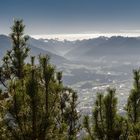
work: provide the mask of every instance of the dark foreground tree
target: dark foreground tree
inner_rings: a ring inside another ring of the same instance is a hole
[[[130,124],[130,129],[129,127],[130,133],[129,132],[130,138],[136,139],[136,140],[140,139],[140,70],[134,70],[133,73],[134,77],[134,81],[132,90],[130,91],[130,95],[129,95],[126,108],[128,120]]]
[[[12,50],[8,50],[7,53],[3,59],[3,64],[1,68],[0,69],[0,80],[2,84],[6,87],[5,81],[14,77],[16,77],[20,79],[23,78],[24,74],[24,70],[25,60],[26,59],[28,55],[29,49],[27,46],[28,36],[26,36],[24,35],[24,31],[25,25],[24,25],[22,20],[14,20],[14,24],[11,28],[12,32],[10,35],[10,38],[12,42]]]
[[[31,63],[26,65],[25,60],[29,50],[26,46],[25,48],[27,39],[23,34],[24,30],[24,26],[21,20],[16,20],[12,28],[12,32],[11,36],[13,44],[13,49],[7,53],[3,60],[3,65],[1,68],[1,80],[4,86],[6,86],[7,98],[3,98],[1,104],[0,109],[2,113],[0,115],[0,119],[2,120],[0,124],[1,128],[0,130],[1,134],[0,139],[21,140],[62,140],[68,139],[72,140],[77,138],[77,134],[79,130],[79,126],[78,121],[79,117],[78,113],[76,109],[77,103],[77,94],[72,90],[63,86],[62,77],[61,72],[57,72],[54,66],[50,64],[48,56],[39,56],[39,64],[37,65],[34,64],[35,57],[31,57]],[[5,91],[1,89],[1,97],[3,97]]]
[[[63,109],[63,115],[61,115],[65,118],[63,118],[65,123],[66,123],[68,127],[67,130],[68,133],[67,138],[69,140],[75,140],[80,129],[80,124],[79,120],[80,116],[77,111],[77,104],[78,106],[77,99],[78,97],[76,92],[69,88],[65,88],[64,91],[65,95],[64,93],[62,97],[61,96],[61,101],[63,101],[63,105],[64,109],[63,107],[64,111]]]
[[[95,105],[93,111],[92,120],[93,124],[91,126],[89,120],[91,119],[87,116],[85,116],[84,120],[84,124],[85,130],[86,130],[88,134],[88,138],[92,140],[96,139],[103,140],[119,140],[119,139],[127,137],[127,136],[125,133],[126,125],[125,121],[117,112],[117,99],[115,96],[115,89],[112,89],[108,88],[107,91],[107,96],[106,94],[105,97],[103,93],[98,93],[97,96],[95,103]]]

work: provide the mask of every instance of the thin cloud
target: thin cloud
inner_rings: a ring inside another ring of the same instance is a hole
[[[120,30],[120,32],[125,33],[140,33],[140,29],[137,29],[133,30]]]
[[[67,40],[72,41],[78,40],[89,39],[96,38],[101,36],[108,37],[117,36],[132,37],[139,37],[140,35],[140,33],[134,33],[136,34],[132,33],[128,32],[130,33],[121,32],[123,33],[101,33],[85,34],[60,34],[44,35],[31,35],[31,37],[38,39],[53,39],[61,41]]]

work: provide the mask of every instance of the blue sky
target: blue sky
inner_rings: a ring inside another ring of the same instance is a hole
[[[10,30],[10,26],[11,26],[13,22],[13,18],[22,18],[26,26],[26,33],[34,35],[41,34],[77,34],[101,32],[101,33],[122,32],[140,32],[140,0],[1,0],[0,9],[0,33],[9,34]]]

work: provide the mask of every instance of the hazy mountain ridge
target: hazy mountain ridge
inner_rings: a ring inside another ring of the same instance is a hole
[[[49,46],[50,49],[51,47],[55,50],[49,50],[52,52],[53,51],[55,53],[63,56],[64,55],[73,49],[76,48],[77,44],[76,42],[78,41],[67,41],[69,40],[60,41],[56,39],[40,39],[38,40],[43,42],[48,46]]]
[[[30,54],[31,55],[38,56],[39,54],[43,54],[43,55],[47,54],[51,57],[51,61],[55,64],[60,64],[64,62],[68,62],[69,61],[64,58],[60,56],[53,53],[51,52],[53,52],[53,48],[47,47],[47,44],[46,44],[42,41],[37,40],[32,38],[30,38],[28,43],[28,47],[31,49]],[[0,58],[2,58],[6,53],[6,51],[12,48],[11,42],[9,37],[5,35],[0,35]],[[50,50],[52,51],[49,51]]]
[[[30,38],[28,42],[28,44],[30,44],[36,48],[43,49],[41,50],[46,50],[53,53],[58,53],[62,51],[69,53],[76,51],[78,49],[82,50],[80,49],[93,49],[99,47],[110,47],[114,49],[117,48],[122,49],[120,48],[127,47],[136,47],[140,46],[140,38],[138,37],[127,37],[117,36],[107,37],[101,36],[101,37],[90,39],[79,40],[73,41],[69,41],[67,40],[61,41],[53,39],[35,39],[31,37]],[[1,48],[2,46],[7,47],[11,46],[11,42],[9,37],[5,35],[0,35],[0,42]],[[7,46],[8,45],[10,46]]]
[[[96,57],[103,56],[110,56],[127,55],[135,55],[139,54],[140,50],[140,38],[136,37],[124,37],[118,36],[116,37],[114,36],[110,38],[101,38],[86,40],[81,41],[80,46],[78,43],[76,48],[69,52],[64,56],[67,56],[69,58],[73,58],[77,59],[81,57],[85,58],[83,57],[88,58],[96,56]]]
[[[66,41],[68,40],[60,41],[52,39],[48,40],[49,39],[40,39],[40,41],[43,41],[46,45],[51,47],[56,50],[53,52],[57,54],[57,55],[61,55],[65,57],[65,58],[72,59],[76,60],[81,59],[91,58],[95,56],[95,57],[105,56],[109,56],[128,55],[138,55],[140,50],[140,38],[138,37],[129,37],[117,36],[107,37],[101,36],[101,37],[90,39],[79,40],[73,41]],[[53,51],[52,49],[51,51]]]
[[[35,55],[36,56],[41,53],[42,54],[49,54],[52,60],[55,64],[59,64],[65,62],[69,62],[65,59],[68,59],[72,61],[81,61],[85,60],[86,61],[95,57],[111,57],[109,56],[117,57],[121,55],[122,57],[135,56],[139,55],[140,49],[140,38],[138,37],[127,37],[117,36],[107,37],[101,36],[101,37],[90,39],[79,40],[73,41],[69,41],[67,40],[61,41],[53,39],[37,39],[39,40],[30,37],[28,44],[31,49],[31,55]],[[4,55],[7,50],[11,48],[11,42],[9,37],[4,35],[0,35],[0,58]]]

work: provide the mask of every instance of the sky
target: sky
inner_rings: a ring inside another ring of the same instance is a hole
[[[117,33],[140,34],[140,0],[0,0],[0,34],[10,34],[10,27],[12,26],[14,18],[18,18],[23,19],[26,26],[25,33],[31,35],[43,35],[66,34],[108,34]]]

